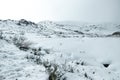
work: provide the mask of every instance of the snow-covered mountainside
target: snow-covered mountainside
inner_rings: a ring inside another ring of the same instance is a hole
[[[48,21],[44,21],[37,23],[36,23],[22,19],[18,21],[16,20],[0,20],[0,80],[120,80],[120,62],[119,64],[120,58],[119,60],[120,52],[120,24],[82,24],[64,23]]]
[[[43,37],[66,37],[64,38],[69,37],[118,37],[120,36],[119,31],[120,33],[120,24],[84,24],[86,23],[82,24],[73,24],[63,23],[55,22],[57,23],[50,21],[45,21],[37,23],[36,23],[22,19],[18,21],[12,20],[1,20],[0,23],[0,30],[3,30],[4,32],[12,34],[16,33],[20,32],[18,33],[25,32],[30,33],[34,33]],[[113,34],[117,32],[118,32],[118,34]]]

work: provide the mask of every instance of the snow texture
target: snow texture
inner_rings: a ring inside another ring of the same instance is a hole
[[[56,80],[120,80],[120,62],[119,64],[120,57],[119,59],[120,53],[120,24],[72,24],[47,21],[36,23],[22,19],[18,21],[12,20],[0,20],[0,80],[49,80],[49,78],[50,74],[54,71],[55,67],[53,66],[56,65],[57,66],[57,70],[54,75],[58,76]]]

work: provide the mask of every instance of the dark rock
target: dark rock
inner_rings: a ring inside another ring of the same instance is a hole
[[[107,68],[107,66],[108,68],[110,64],[106,63],[102,65]]]

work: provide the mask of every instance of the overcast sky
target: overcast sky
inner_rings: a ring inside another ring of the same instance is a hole
[[[120,22],[120,0],[0,0],[0,19],[13,19],[17,20],[23,18],[29,20],[31,20],[37,22],[44,20],[61,21],[73,21],[90,22]]]

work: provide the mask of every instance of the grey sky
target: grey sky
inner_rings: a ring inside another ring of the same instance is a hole
[[[120,22],[120,0],[0,0],[0,19],[20,19],[22,18],[38,22],[39,21],[45,20],[62,21],[73,21],[90,22]]]

